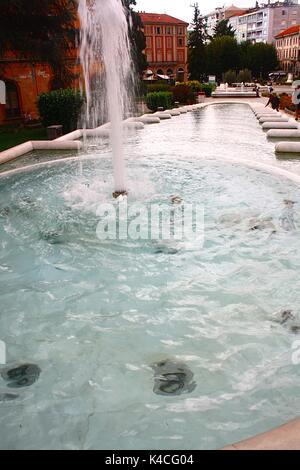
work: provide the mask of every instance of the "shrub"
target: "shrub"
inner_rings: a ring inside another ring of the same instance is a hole
[[[205,83],[201,84],[201,91],[205,93],[206,97],[210,97],[212,93],[216,88],[216,85],[210,83],[204,84]]]
[[[170,92],[159,91],[161,92],[156,92],[148,93],[146,96],[146,103],[149,109],[153,111],[158,111],[156,110],[160,107],[167,109],[171,107],[173,103],[173,94]]]
[[[242,83],[240,82],[249,83],[252,81],[252,75],[251,71],[247,69],[244,69],[240,71],[237,77],[237,82]]]
[[[195,98],[195,94],[192,90],[190,86],[183,84],[179,84],[172,88],[172,90],[175,103],[176,102],[188,104],[192,104],[196,102]]]
[[[237,79],[237,77],[236,72],[232,70],[228,70],[228,71],[224,73],[223,80],[224,82],[229,84],[230,86],[232,83],[236,83]]]
[[[165,83],[157,83],[155,84],[150,84],[146,85],[146,88],[148,93],[157,92],[165,92],[170,91],[171,87],[171,86]]]
[[[76,129],[82,106],[84,101],[79,91],[71,89],[59,89],[61,90],[52,91],[48,93],[42,93],[38,99],[38,108],[42,122],[45,127],[53,125],[62,125],[64,134],[70,132]]]
[[[287,94],[288,93],[283,93],[281,94],[280,95],[280,109],[285,110],[283,109],[287,109],[291,111],[295,111],[296,110],[296,106],[295,105],[292,101],[292,96]]]
[[[197,92],[201,91],[201,83],[199,81],[195,80],[191,81],[190,81],[182,83],[182,85],[185,85],[190,87],[193,92]]]

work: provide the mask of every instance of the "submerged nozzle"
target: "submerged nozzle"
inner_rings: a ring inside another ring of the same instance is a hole
[[[112,192],[114,193],[112,194],[114,199],[116,199],[120,197],[121,196],[128,196],[128,192],[126,190],[123,190],[119,191]]]

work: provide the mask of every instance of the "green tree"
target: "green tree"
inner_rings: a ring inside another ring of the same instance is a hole
[[[223,75],[223,82],[228,83],[230,85],[231,85],[236,82],[237,82],[237,75],[235,71],[233,70],[227,70]]]
[[[214,29],[214,33],[213,37],[220,37],[225,36],[234,37],[235,35],[235,31],[229,23],[229,20],[223,19],[225,20],[222,20],[216,25]]]
[[[256,78],[267,78],[268,74],[269,73],[278,67],[278,59],[275,47],[273,45],[261,43],[253,44],[247,43],[246,63],[241,64],[246,68],[250,69]]]
[[[143,72],[148,66],[146,58],[144,51],[146,47],[146,39],[143,30],[143,24],[139,15],[132,8],[132,6],[136,5],[136,0],[122,0],[124,6],[127,12],[127,16],[128,20],[133,60],[137,71],[141,76]]]
[[[250,83],[252,80],[252,76],[251,71],[247,69],[243,69],[242,71],[241,69],[237,77],[237,81],[240,83],[244,82],[245,83]]]
[[[20,58],[35,62],[48,62],[52,68],[56,82],[67,84],[73,79],[66,57],[73,47],[75,47],[75,43],[77,32],[75,28],[77,5],[77,0],[0,0],[0,55],[2,56],[9,51],[15,51]]]
[[[249,41],[243,41],[243,42],[239,44],[239,49],[240,63],[240,67],[243,68],[249,68],[249,47],[251,44],[251,42]]]
[[[194,6],[194,15],[192,25],[193,29],[190,33],[188,43],[188,67],[190,75],[190,80],[201,80],[205,77],[206,73],[206,49],[205,42],[207,38],[207,35],[204,23],[203,18],[200,13],[198,2]]]
[[[238,45],[236,39],[229,36],[215,37],[206,47],[207,51],[206,53],[207,57],[207,65],[209,73],[216,75],[220,79],[225,72],[229,70],[239,70],[240,62],[240,53]]]

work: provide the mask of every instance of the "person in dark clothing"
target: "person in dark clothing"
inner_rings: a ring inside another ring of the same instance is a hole
[[[272,108],[272,109],[277,111],[278,113],[279,111],[280,100],[279,97],[275,94],[271,93],[269,97],[269,100],[265,107],[267,107],[270,103]]]
[[[255,87],[253,89],[254,92],[256,92],[256,96],[259,97],[260,97],[260,87],[259,89],[258,85],[255,85]]]

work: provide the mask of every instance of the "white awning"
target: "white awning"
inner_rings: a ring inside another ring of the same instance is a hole
[[[157,77],[161,79],[168,80],[170,79],[170,77],[166,75],[157,75]]]

